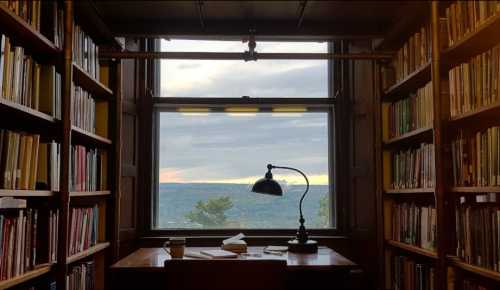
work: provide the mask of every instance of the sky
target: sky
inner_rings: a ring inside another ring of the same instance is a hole
[[[165,113],[160,114],[159,171],[159,182],[206,182],[251,184],[257,179],[263,177],[268,163],[299,168],[307,174],[312,184],[328,184],[328,133],[326,113],[255,113],[239,114],[217,113]],[[208,60],[161,60],[161,96],[170,97],[239,97],[243,96],[258,97],[327,97],[327,61],[279,60],[259,60],[255,62]],[[240,42],[172,40],[168,41],[162,40],[161,47],[163,51],[210,51],[241,52],[248,49],[245,43]],[[258,43],[256,50],[260,52],[327,52],[326,43]],[[290,171],[275,170],[274,174],[276,179],[289,184],[304,184],[303,177]]]

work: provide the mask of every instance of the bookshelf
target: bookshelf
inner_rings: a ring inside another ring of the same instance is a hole
[[[32,19],[19,16],[14,7],[9,7],[6,1],[0,4],[0,24],[3,34],[37,62],[54,67],[54,71],[61,75],[60,83],[55,82],[53,95],[45,96],[45,88],[40,88],[39,102],[52,101],[51,113],[42,108],[24,105],[0,93],[0,113],[13,122],[3,122],[0,129],[26,134],[28,141],[31,135],[39,136],[40,142],[57,142],[57,155],[53,155],[49,146],[47,161],[32,151],[14,151],[19,154],[30,153],[27,164],[37,164],[37,168],[48,168],[45,179],[38,180],[45,173],[35,172],[36,188],[6,188],[0,183],[0,198],[11,197],[26,200],[29,208],[38,213],[37,231],[32,234],[38,238],[37,246],[29,249],[37,252],[37,263],[33,266],[18,266],[24,269],[8,278],[0,281],[0,289],[11,288],[21,284],[28,286],[46,282],[48,289],[54,281],[58,290],[67,290],[66,279],[73,267],[86,263],[92,263],[95,270],[95,290],[105,289],[107,283],[106,270],[111,263],[116,260],[117,246],[117,233],[116,219],[118,211],[121,142],[120,138],[121,90],[121,62],[115,60],[100,62],[96,47],[93,61],[95,65],[91,71],[76,64],[73,53],[75,45],[71,36],[76,24],[91,39],[95,42],[95,46],[107,50],[122,50],[121,45],[112,35],[98,14],[92,1],[42,1],[48,6],[40,6],[39,25]],[[72,149],[76,146],[82,146],[87,150],[103,151],[105,155],[99,155],[100,167],[96,167],[100,174],[96,174],[102,186],[94,186],[95,178],[87,182],[89,190],[72,190],[70,169]],[[95,131],[88,131],[73,125],[72,103],[75,98],[73,84],[84,89],[95,102]],[[83,221],[83,215],[93,215],[93,229],[88,222],[87,238],[92,239],[90,246],[82,238],[83,249],[69,254],[69,242],[79,223]],[[73,208],[88,209],[82,216],[71,216]],[[7,218],[16,218],[8,215],[15,210],[9,210],[0,212]],[[49,241],[45,236],[49,236],[48,229],[53,229],[50,235],[54,239]],[[58,186],[54,190],[54,180],[58,180]],[[24,5],[36,5],[27,0]],[[56,95],[61,96],[61,100],[56,102]],[[58,162],[52,163],[50,155]],[[55,257],[42,258],[48,254]],[[55,114],[56,109],[60,111],[60,115]],[[45,213],[48,207],[50,214]]]
[[[434,289],[460,290],[463,282],[469,279],[486,279],[489,289],[497,289],[500,285],[500,273],[494,269],[468,262],[457,256],[461,233],[457,233],[455,220],[460,211],[470,207],[485,209],[499,207],[498,198],[490,198],[500,194],[500,187],[490,180],[489,173],[497,171],[497,163],[488,158],[500,157],[500,151],[492,140],[496,140],[488,128],[500,126],[500,103],[493,93],[488,97],[486,92],[477,106],[469,105],[463,100],[465,112],[452,115],[454,98],[464,97],[450,88],[453,83],[449,71],[479,55],[489,53],[488,57],[494,58],[493,49],[500,44],[500,5],[498,1],[484,2],[479,5],[492,5],[490,10],[484,10],[484,17],[465,33],[454,35],[448,34],[451,10],[455,9],[457,1],[433,1],[428,4],[427,16],[420,19],[429,19],[431,26],[432,51],[429,63],[417,69],[398,82],[384,90],[381,83],[379,93],[381,116],[382,135],[380,147],[382,156],[380,163],[382,181],[380,190],[383,194],[381,203],[384,221],[384,246],[380,289],[394,289],[393,281],[394,269],[392,265],[394,256],[403,254],[431,265],[434,270]],[[416,246],[396,241],[391,239],[393,215],[392,207],[402,200],[407,203],[424,204],[430,203],[436,210],[436,252]],[[434,158],[432,166],[435,171],[434,187],[428,189],[422,188],[397,189],[391,188],[393,169],[390,157],[393,151],[412,146],[416,147],[422,142],[432,142],[434,146]],[[389,139],[387,132],[389,127],[387,104],[403,99],[420,87],[431,80],[434,118],[431,128],[420,128]],[[454,147],[458,137],[463,139],[467,147],[467,157],[478,150],[490,150],[483,159],[474,159],[470,167],[457,163],[457,157],[464,158],[453,150],[463,147]],[[390,36],[383,42],[385,47],[400,48],[403,42],[414,34],[418,25],[407,20],[408,28],[398,27],[398,31],[406,35]],[[393,64],[379,63],[380,79],[389,79],[382,74],[392,71],[385,68]],[[456,174],[467,174],[465,184],[456,184]],[[486,222],[471,221],[471,226],[484,230]],[[472,255],[482,249],[472,249]],[[474,96],[471,102],[476,101],[478,97]],[[487,174],[486,181],[484,179],[485,169]],[[469,5],[464,1],[459,5]],[[484,255],[491,252],[480,252]]]

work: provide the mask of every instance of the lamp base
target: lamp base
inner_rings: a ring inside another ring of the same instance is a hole
[[[290,252],[299,253],[317,253],[318,249],[318,245],[316,241],[314,240],[308,240],[304,243],[300,243],[297,239],[293,239],[288,241],[288,247]]]

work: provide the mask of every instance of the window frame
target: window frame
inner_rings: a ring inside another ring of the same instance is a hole
[[[288,106],[292,105],[308,107],[308,112],[327,112],[328,137],[329,195],[335,197],[330,199],[330,212],[335,212],[335,223],[332,228],[322,229],[307,229],[311,236],[334,236],[342,233],[344,223],[343,216],[338,209],[342,206],[343,199],[338,191],[338,167],[336,152],[339,152],[334,144],[339,144],[339,138],[336,114],[337,109],[333,79],[333,69],[334,61],[330,59],[327,64],[328,96],[321,98],[229,98],[225,97],[217,98],[211,98],[197,97],[193,98],[181,97],[157,97],[160,90],[160,61],[156,60],[153,64],[154,93],[155,97],[151,97],[152,127],[152,140],[151,153],[152,157],[150,202],[146,207],[146,236],[180,236],[219,237],[233,235],[242,232],[249,236],[258,237],[281,237],[295,235],[297,229],[287,229],[281,228],[265,229],[175,229],[155,228],[158,210],[159,184],[159,114],[163,112],[176,112],[180,108],[204,107],[214,112],[223,112],[226,107],[243,106],[258,107],[261,112],[271,112],[272,107],[283,105]],[[333,53],[334,45],[328,41],[328,53]],[[158,39],[155,43],[155,48],[159,49]],[[334,216],[330,216],[331,222]],[[306,228],[308,220],[306,216]]]

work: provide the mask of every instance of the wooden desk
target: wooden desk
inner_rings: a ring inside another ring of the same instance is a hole
[[[303,254],[287,253],[282,256],[263,254],[263,247],[248,247],[248,253],[261,253],[262,257],[240,257],[240,259],[286,259],[288,272],[290,289],[295,288],[299,289],[305,285],[310,288],[314,283],[319,285],[313,289],[319,289],[324,287],[326,283],[337,286],[333,289],[342,289],[342,283],[347,280],[350,269],[358,268],[356,264],[331,249],[324,247],[320,247],[317,254]],[[162,289],[162,277],[161,273],[165,270],[164,265],[164,261],[171,258],[162,248],[141,248],[111,266],[112,286],[116,289]],[[206,249],[217,249],[214,247],[188,247],[186,251],[198,251]]]

